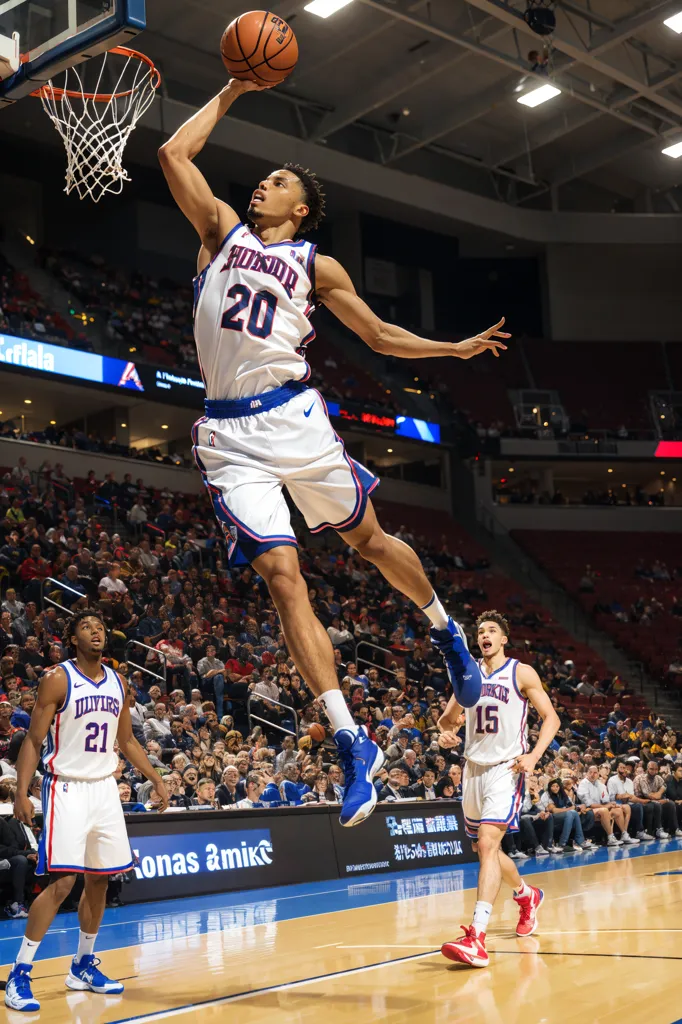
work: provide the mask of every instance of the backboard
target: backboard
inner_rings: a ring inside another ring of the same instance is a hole
[[[20,33],[21,66],[17,72],[0,82],[0,106],[13,102],[31,92],[60,71],[97,55],[118,45],[131,46],[135,36],[145,28],[145,0],[0,0],[0,35],[11,37],[14,31]]]

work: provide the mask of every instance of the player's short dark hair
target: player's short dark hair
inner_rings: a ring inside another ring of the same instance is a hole
[[[288,162],[283,165],[284,169],[294,174],[301,182],[305,195],[305,201],[309,208],[309,212],[302,221],[298,231],[300,235],[316,228],[324,217],[325,213],[326,198],[322,190],[322,186],[314,172],[296,163]]]
[[[478,616],[476,620],[476,632],[483,622],[493,622],[498,625],[505,636],[510,637],[510,628],[509,623],[505,616],[493,609],[485,611]]]
[[[95,617],[98,621],[104,625],[104,621],[102,615],[99,610],[92,608],[86,608],[74,614],[67,624],[64,637],[64,641],[72,646],[71,639],[75,634],[76,629],[85,618]]]

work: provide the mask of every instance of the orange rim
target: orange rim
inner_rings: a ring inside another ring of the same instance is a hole
[[[124,98],[133,95],[134,89],[111,94],[107,93],[86,93],[76,90],[72,90],[51,86],[46,84],[29,94],[35,97],[53,97],[59,100],[65,96],[77,99],[88,99],[98,102],[108,102],[115,98]],[[151,59],[141,52],[122,46],[117,46],[106,52],[116,54],[130,58],[135,58],[148,65],[151,71],[151,82],[154,89],[158,88],[161,83],[161,75]]]

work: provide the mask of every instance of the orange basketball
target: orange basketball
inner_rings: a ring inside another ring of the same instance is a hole
[[[321,724],[313,723],[308,730],[308,734],[315,743],[320,743],[326,738],[326,730]]]
[[[226,29],[221,39],[221,56],[228,71],[234,78],[247,80],[263,85],[279,84],[292,72],[298,59],[298,44],[293,30],[283,19],[269,11],[250,11],[236,18]]]

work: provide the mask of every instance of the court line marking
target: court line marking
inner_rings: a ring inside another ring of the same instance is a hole
[[[196,1002],[167,1010],[155,1011],[147,1015],[121,1018],[111,1022],[111,1024],[144,1024],[183,1015],[201,1009],[225,1005],[268,993],[278,992],[319,983],[328,980],[333,980],[360,973],[376,970],[396,964],[442,954],[440,948],[427,952],[398,958],[368,965],[325,974],[272,986],[253,989],[227,996]]]

